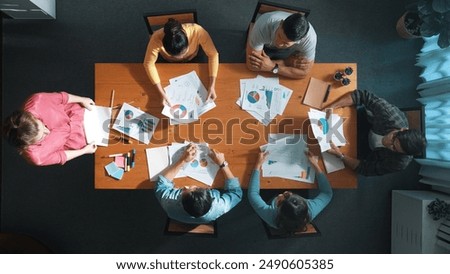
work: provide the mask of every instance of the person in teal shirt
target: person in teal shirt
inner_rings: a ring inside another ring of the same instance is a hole
[[[316,171],[316,175],[318,183],[318,188],[320,192],[314,199],[306,199],[289,191],[286,191],[273,198],[270,203],[266,203],[260,196],[260,172],[262,164],[267,160],[268,152],[261,152],[259,155],[250,179],[248,190],[248,198],[251,205],[260,218],[270,226],[276,229],[281,229],[288,233],[293,233],[296,231],[302,231],[306,229],[306,225],[311,221],[328,205],[332,198],[333,192],[329,182],[326,176],[318,164],[317,158],[310,152],[306,154],[311,164]]]
[[[213,149],[210,155],[212,159],[220,168],[225,178],[225,184],[223,192],[215,189],[192,186],[186,186],[182,188],[174,188],[173,180],[178,172],[186,165],[194,159],[197,152],[197,146],[193,144],[189,144],[186,148],[181,158],[163,171],[155,185],[155,195],[162,207],[170,218],[184,223],[197,224],[204,224],[212,222],[235,207],[241,201],[243,193],[238,179],[233,174],[227,162],[223,153]]]

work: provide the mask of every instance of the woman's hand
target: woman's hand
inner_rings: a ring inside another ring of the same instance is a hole
[[[211,100],[210,99],[213,101],[217,98],[216,91],[215,92],[215,87],[211,87],[208,94],[207,100]]]
[[[262,164],[266,161],[269,154],[269,152],[267,151],[265,152],[261,152],[258,154],[258,158],[255,164],[255,165],[254,169],[256,170],[260,170],[262,166]]]
[[[83,148],[84,155],[85,154],[91,154],[95,153],[97,149],[97,145],[93,144],[89,144],[87,145]]]
[[[82,97],[80,101],[80,104],[84,107],[89,110],[92,110],[92,106],[96,105],[95,104],[95,102],[90,98],[86,97]]]

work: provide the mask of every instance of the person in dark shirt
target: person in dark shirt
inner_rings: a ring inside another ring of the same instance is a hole
[[[341,159],[345,165],[353,169],[359,174],[367,176],[378,176],[403,170],[409,165],[414,155],[418,155],[423,151],[426,144],[425,138],[419,130],[409,129],[408,121],[404,113],[397,107],[378,97],[372,93],[365,90],[356,90],[345,95],[329,106],[329,108],[337,108],[353,106],[362,107],[362,113],[367,116],[367,122],[370,127],[368,131],[368,135],[366,140],[370,149],[365,155],[360,155],[357,160],[343,154],[338,147],[333,144],[328,152]],[[358,127],[358,135],[364,135],[363,130]],[[367,149],[359,145],[358,151]],[[360,124],[361,118],[358,114],[358,124]]]

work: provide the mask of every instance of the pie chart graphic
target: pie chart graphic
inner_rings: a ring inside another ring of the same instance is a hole
[[[199,166],[199,162],[196,160],[194,160],[190,163],[191,167],[195,168]]]
[[[323,134],[327,134],[329,130],[329,126],[327,120],[324,118],[320,118],[319,121],[319,126],[322,130]]]
[[[187,115],[187,109],[184,105],[178,104],[173,106],[172,106],[170,110],[172,116],[176,119],[181,119],[186,117]]]
[[[134,114],[132,110],[126,110],[124,113],[126,119],[129,120],[133,118]]]
[[[258,92],[256,91],[252,91],[248,93],[247,99],[248,101],[253,104],[258,102],[260,100],[260,96]]]
[[[207,167],[208,163],[206,159],[205,160],[204,158],[200,160],[200,166],[203,167]]]

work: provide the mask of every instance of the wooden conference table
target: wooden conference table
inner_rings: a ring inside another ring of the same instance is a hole
[[[268,133],[298,133],[307,134],[310,150],[319,155],[320,149],[312,133],[307,113],[311,107],[301,104],[309,82],[310,76],[329,82],[332,86],[327,103],[330,103],[344,94],[353,91],[357,86],[357,65],[353,63],[315,63],[307,79],[297,80],[279,77],[280,84],[292,89],[293,93],[283,115],[279,115],[266,127],[237,105],[236,101],[240,95],[240,79],[257,77],[258,73],[249,71],[244,63],[221,63],[216,84],[217,97],[216,101],[217,107],[202,115],[197,122],[184,125],[169,125],[169,119],[161,114],[162,109],[160,96],[149,80],[141,63],[96,63],[95,68],[95,101],[97,105],[110,106],[112,89],[115,89],[114,105],[118,106],[126,102],[161,119],[150,143],[146,145],[132,139],[132,145],[120,140],[110,138],[108,147],[99,147],[95,154],[95,189],[145,189],[154,188],[154,183],[149,180],[145,149],[168,145],[174,142],[182,142],[186,140],[197,143],[202,142],[209,143],[210,147],[223,152],[235,176],[239,178],[243,189],[247,187],[260,146],[267,143]],[[208,83],[208,73],[207,64],[191,63],[158,63],[157,67],[163,86],[167,86],[170,79],[195,70],[206,87]],[[137,151],[135,159],[136,165],[119,180],[109,177],[104,168],[113,158],[104,157],[111,154],[127,152],[133,148]],[[344,134],[348,144],[340,149],[343,153],[356,158],[356,108],[340,108],[334,112],[347,118],[344,123]],[[315,188],[317,184],[310,184],[279,178],[267,178],[261,177],[261,189],[290,189]],[[357,188],[356,174],[347,168],[327,175],[333,188]],[[343,86],[331,78],[337,70],[341,70],[350,65],[355,70],[350,77],[351,83],[347,86]],[[206,186],[190,178],[175,179],[176,186],[191,185]],[[222,174],[219,170],[212,187],[223,188],[224,179]],[[266,77],[273,77],[272,73],[259,73]],[[119,133],[111,129],[111,133],[117,136]]]

